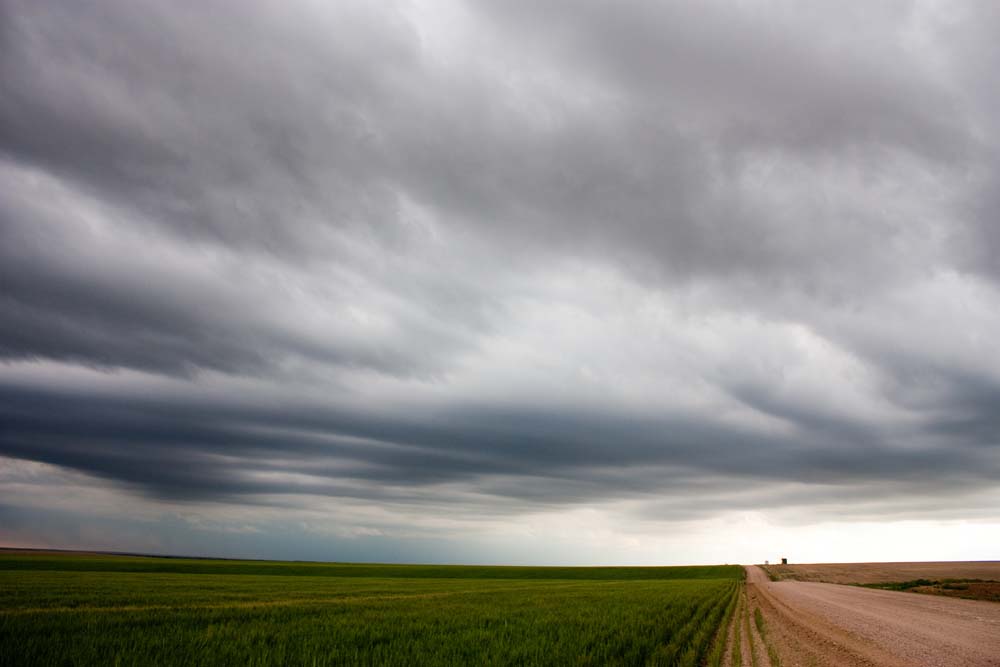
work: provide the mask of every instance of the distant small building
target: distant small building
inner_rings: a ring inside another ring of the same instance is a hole
[[[765,560],[765,565],[769,565],[769,560]]]
[[[782,559],[781,557],[781,564],[783,565],[787,565],[787,558],[783,557]]]

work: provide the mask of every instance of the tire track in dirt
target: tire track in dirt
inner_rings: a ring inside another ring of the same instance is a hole
[[[722,665],[726,667],[752,667],[750,663],[747,634],[744,630],[746,609],[746,592],[745,585],[741,584],[738,594],[737,603],[730,624],[727,650],[723,657]]]
[[[742,585],[738,592],[736,604],[728,624],[727,633],[726,648],[723,654],[721,664],[729,667],[732,663],[732,657],[735,649],[737,652],[736,644],[738,640],[738,632],[742,599]]]
[[[767,643],[758,626],[756,617],[758,609],[761,609],[761,595],[759,589],[748,578],[747,585],[747,601],[748,599],[746,623],[749,629],[749,636],[752,667],[780,667],[773,663]]]
[[[743,628],[741,639],[741,656],[740,667],[753,667],[752,657],[751,632],[749,625],[748,606],[746,587],[744,583],[743,592],[743,603],[741,623]]]

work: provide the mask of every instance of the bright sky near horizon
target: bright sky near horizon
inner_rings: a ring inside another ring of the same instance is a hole
[[[619,2],[554,0],[218,2],[9,0],[0,4],[0,544],[248,557],[415,562],[634,564],[795,561],[1000,559],[1000,8],[994,2]]]

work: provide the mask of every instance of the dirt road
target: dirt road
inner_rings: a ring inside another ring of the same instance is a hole
[[[900,667],[945,667],[1000,666],[1000,604],[870,589],[832,584],[787,581],[771,582],[760,568],[749,566],[747,570],[746,593],[734,622],[730,652],[738,654],[745,666],[766,667],[861,665]]]

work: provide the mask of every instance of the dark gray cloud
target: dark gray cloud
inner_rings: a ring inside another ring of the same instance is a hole
[[[317,497],[438,517],[452,505],[481,518],[621,503],[633,518],[671,520],[791,506],[852,516],[964,516],[997,487],[1000,368],[991,347],[1000,331],[997,174],[996,10],[987,4],[957,9],[905,2],[866,7],[691,3],[509,2],[310,5],[12,2],[0,12],[0,455],[75,470],[161,501],[301,508]]]

